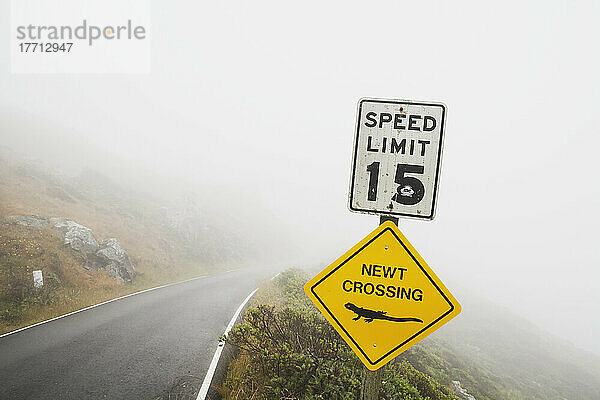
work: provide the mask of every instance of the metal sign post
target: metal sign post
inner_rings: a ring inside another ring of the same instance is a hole
[[[365,366],[364,373],[362,382],[361,393],[361,400],[379,400],[379,390],[381,382],[381,370],[373,371],[368,370]]]
[[[363,377],[361,391],[361,400],[379,400],[379,390],[381,383],[381,370],[371,371],[366,367],[364,367]],[[391,221],[398,226],[398,218],[393,216],[381,215],[380,218],[380,225],[387,221]]]

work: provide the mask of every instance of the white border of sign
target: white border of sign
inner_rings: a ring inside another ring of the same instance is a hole
[[[443,152],[446,120],[447,108],[445,104],[440,102],[394,99],[374,98],[366,97],[359,99],[358,103],[356,116],[355,135],[352,157],[352,167],[349,185],[348,207],[351,212],[376,215],[387,215],[406,218],[422,220],[434,220],[437,202],[437,197],[441,172],[441,165]],[[398,212],[381,211],[353,208],[352,205],[355,177],[355,173],[358,150],[359,134],[362,105],[365,101],[375,102],[399,104],[419,105],[424,106],[438,106],[442,108],[442,115],[443,115],[440,133],[438,156],[436,169],[431,215],[423,215],[409,214]]]

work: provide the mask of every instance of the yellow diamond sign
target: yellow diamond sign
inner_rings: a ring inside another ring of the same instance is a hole
[[[305,292],[332,325],[358,356],[368,369],[377,370],[405,350],[418,342],[460,313],[460,305],[400,231],[394,223],[388,221],[384,223],[328,267],[322,271],[304,286]]]

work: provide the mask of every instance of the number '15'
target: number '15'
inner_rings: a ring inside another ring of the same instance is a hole
[[[410,176],[405,176],[406,173],[419,174],[424,174],[424,166],[420,165],[404,164],[397,164],[395,177],[394,181],[398,186],[396,191],[391,200],[404,205],[414,205],[418,203],[423,199],[425,192],[424,185],[418,178]],[[379,179],[380,162],[373,162],[366,167],[369,174],[369,182],[368,187],[367,200],[376,202]]]

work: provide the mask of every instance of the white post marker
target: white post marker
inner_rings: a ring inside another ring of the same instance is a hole
[[[39,288],[43,286],[43,275],[41,270],[34,270],[33,273],[33,283],[35,288]]]
[[[443,103],[365,98],[359,101],[358,107],[349,200],[349,209],[355,212],[430,220],[434,218],[441,163],[446,113],[446,107]]]

